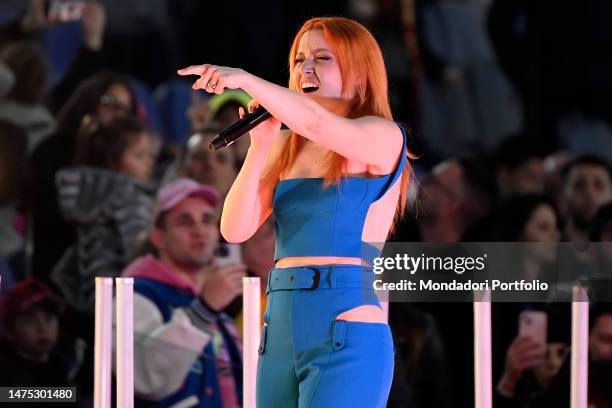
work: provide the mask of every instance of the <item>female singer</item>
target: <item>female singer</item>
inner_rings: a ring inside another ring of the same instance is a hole
[[[242,168],[227,196],[221,220],[221,232],[228,242],[241,242],[251,237],[274,210],[276,234],[275,268],[269,272],[268,300],[259,352],[257,407],[385,407],[392,379],[394,353],[390,329],[372,286],[373,274],[366,261],[371,255],[369,242],[384,242],[396,218],[403,212],[411,171],[404,129],[391,120],[385,67],[380,49],[370,32],[357,22],[345,18],[331,17],[308,19],[296,35],[289,56],[290,78],[288,88],[278,86],[239,69],[205,64],[179,70],[179,75],[200,75],[192,87],[220,95],[225,89],[241,88],[253,97],[249,110],[261,105],[274,116],[250,131],[251,145]],[[281,122],[291,130],[281,132]]]

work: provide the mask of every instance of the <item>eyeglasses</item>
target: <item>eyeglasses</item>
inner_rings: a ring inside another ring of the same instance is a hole
[[[104,94],[100,99],[100,104],[106,108],[112,110],[117,113],[126,114],[131,111],[131,105],[126,104],[122,104],[114,95],[110,94]]]

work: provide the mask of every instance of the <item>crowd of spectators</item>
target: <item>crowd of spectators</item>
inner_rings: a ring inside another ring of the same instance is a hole
[[[596,243],[604,283],[612,268],[612,204],[612,115],[611,108],[612,31],[605,17],[612,7],[605,2],[589,0],[584,7],[565,0],[551,4],[524,0],[349,0],[332,4],[321,1],[289,6],[277,0],[266,14],[249,2],[237,2],[238,20],[218,25],[228,13],[221,5],[195,0],[93,0],[79,3],[75,16],[52,15],[45,0],[0,4],[0,386],[77,386],[79,407],[90,407],[93,399],[94,277],[135,277],[135,406],[242,406],[241,277],[259,276],[265,289],[268,270],[274,266],[274,218],[268,219],[251,239],[239,245],[223,242],[218,225],[222,205],[250,145],[247,137],[215,153],[207,147],[213,136],[236,120],[251,98],[239,89],[211,97],[195,90],[174,75],[179,67],[206,62],[239,66],[279,83],[286,81],[285,57],[292,31],[307,15],[340,14],[357,19],[373,31],[384,53],[390,82],[390,98],[395,118],[411,127],[409,147],[417,156],[410,206],[389,240],[404,242],[445,243],[478,242]],[[389,317],[398,354],[389,407],[473,407],[473,305],[466,303],[391,303]],[[569,407],[570,311],[568,303],[494,303],[493,356],[495,407]],[[591,305],[589,336],[589,408],[612,407],[612,310],[606,298]],[[525,250],[515,262],[532,278],[549,275],[560,255],[553,250]],[[546,345],[518,333],[518,318],[524,310],[543,310],[548,317]],[[575,279],[589,276],[581,259],[575,259]]]

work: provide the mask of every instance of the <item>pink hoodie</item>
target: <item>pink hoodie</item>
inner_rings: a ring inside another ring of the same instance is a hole
[[[200,294],[201,288],[194,285],[178,273],[170,266],[151,255],[147,255],[137,259],[128,265],[128,267],[122,272],[122,277],[147,278],[189,292],[196,296]]]

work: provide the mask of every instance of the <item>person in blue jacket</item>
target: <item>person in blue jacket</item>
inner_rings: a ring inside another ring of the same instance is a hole
[[[234,322],[222,310],[241,292],[242,282],[246,267],[240,263],[217,268],[213,255],[218,243],[218,208],[221,198],[213,188],[196,183],[192,179],[180,178],[163,187],[158,194],[154,223],[148,238],[158,252],[158,256],[148,255],[135,259],[121,275],[134,278],[134,386],[136,407],[169,407],[236,408],[241,406],[242,394],[242,347]]]

